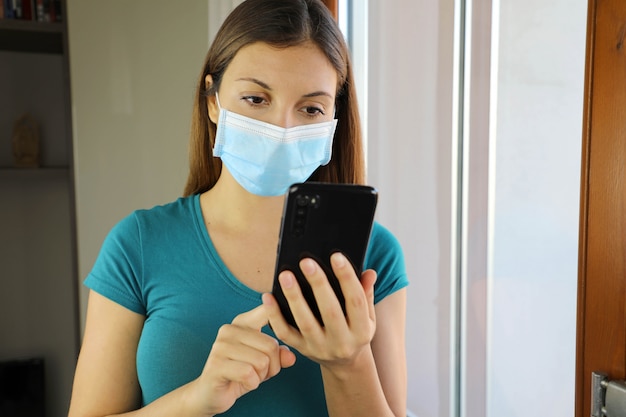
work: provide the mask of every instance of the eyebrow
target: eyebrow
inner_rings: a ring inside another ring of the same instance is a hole
[[[260,86],[265,89],[269,90],[273,90],[272,89],[269,85],[262,81],[252,77],[244,77],[236,79],[236,81],[245,81],[254,83]]]
[[[332,95],[324,91],[317,91],[315,92],[309,93],[304,95],[303,97],[309,98],[311,97],[326,96],[332,99],[333,98]]]
[[[254,83],[267,90],[272,91],[272,88],[266,83],[258,79],[251,77],[242,77],[235,80],[238,81],[245,81]],[[303,95],[303,97],[307,98],[323,96],[326,96],[332,99],[332,95],[327,92],[319,90],[321,91],[317,91]]]

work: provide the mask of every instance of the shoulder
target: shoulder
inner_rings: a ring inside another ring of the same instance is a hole
[[[197,198],[197,194],[189,197],[182,197],[166,204],[155,206],[149,209],[142,209],[134,211],[129,217],[133,218],[140,223],[152,223],[157,224],[164,221],[178,220],[187,216],[195,211],[195,205]]]
[[[101,251],[108,252],[139,252],[148,242],[161,241],[164,235],[174,233],[179,230],[182,234],[194,227],[194,201],[193,197],[180,198],[173,202],[147,209],[136,210],[120,220],[114,225],[105,238]],[[185,224],[191,224],[185,229]]]
[[[393,233],[376,221],[373,226],[372,230],[364,267],[367,269],[373,269],[377,272],[378,276],[375,288],[375,302],[378,302],[386,296],[408,285],[408,281],[403,251],[400,243]]]
[[[366,263],[373,267],[373,264],[391,260],[402,261],[402,264],[404,258],[401,246],[397,238],[386,228],[378,222],[374,222],[374,223],[370,237],[366,259]],[[404,268],[404,263],[401,267]]]
[[[145,314],[146,310],[145,285],[146,271],[152,272],[156,265],[161,267],[161,263],[154,263],[162,260],[164,254],[175,253],[172,248],[183,250],[188,234],[184,224],[194,222],[188,220],[191,216],[184,213],[193,213],[193,198],[186,198],[149,209],[136,210],[118,222],[109,232],[103,243],[99,254],[85,283],[89,288],[139,314]]]
[[[400,250],[400,244],[395,235],[384,226],[378,222],[374,222],[372,229],[370,240],[370,245],[382,245],[396,247]]]
[[[142,234],[164,229],[171,228],[174,223],[182,223],[192,218],[195,213],[195,195],[188,197],[182,197],[172,202],[146,209],[139,209],[134,211],[118,222],[111,231],[112,234],[122,235],[131,234]]]

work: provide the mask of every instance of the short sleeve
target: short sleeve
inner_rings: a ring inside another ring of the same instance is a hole
[[[399,242],[395,236],[386,228],[376,222],[373,228],[364,265],[365,269],[372,269],[376,271],[378,276],[375,286],[375,297],[374,302],[377,303],[389,295],[401,289],[406,287],[409,283],[406,271],[403,252]]]
[[[92,290],[109,299],[136,313],[146,315],[146,310],[142,288],[142,249],[141,235],[136,214],[132,214],[121,221],[110,231],[103,244],[92,270],[83,283]]]

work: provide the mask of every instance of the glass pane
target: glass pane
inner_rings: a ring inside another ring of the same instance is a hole
[[[359,33],[367,35],[367,68],[355,61],[355,70],[366,76],[366,104],[362,113],[368,141],[368,182],[380,191],[376,219],[396,235],[403,247],[410,284],[407,290],[407,317],[406,334],[408,385],[408,409],[417,417],[450,417],[452,330],[450,296],[453,210],[452,189],[454,159],[452,155],[453,92],[454,8],[452,2],[404,1],[401,7],[390,7],[390,1],[353,1],[354,6],[368,4],[367,17],[368,29]]]
[[[587,2],[583,0],[546,2],[542,0],[502,1],[499,17],[499,50],[491,56],[498,57],[497,132],[496,138],[495,205],[493,214],[492,271],[490,286],[488,348],[488,415],[513,417],[534,415],[569,416],[574,415],[574,390],[578,229],[583,88]]]

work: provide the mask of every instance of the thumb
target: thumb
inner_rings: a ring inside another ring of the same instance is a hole
[[[282,368],[286,368],[290,367],[294,365],[296,361],[296,357],[294,353],[285,345],[281,345],[280,348],[280,358],[281,366]]]
[[[376,271],[370,269],[363,272],[361,276],[361,282],[368,304],[369,309],[370,317],[375,320],[374,297],[374,285],[377,279],[377,275]]]
[[[377,280],[377,272],[371,269],[368,269],[362,273],[360,281],[364,291],[369,297],[370,293],[373,297],[374,291],[374,285]]]

